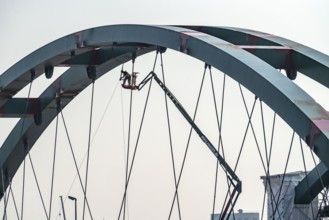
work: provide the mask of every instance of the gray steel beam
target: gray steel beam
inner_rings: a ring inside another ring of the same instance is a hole
[[[297,187],[295,187],[295,203],[300,204],[308,204],[313,201],[313,199],[328,185],[323,184],[328,183],[329,179],[329,175],[328,168],[322,163],[320,163],[313,171],[308,173],[304,179],[299,183]]]
[[[70,56],[91,50],[90,48],[99,48],[124,43],[155,45],[176,50],[196,58],[224,72],[234,79],[239,82],[260,98],[288,123],[301,137],[308,140],[308,144],[312,147],[325,164],[329,164],[329,159],[323,157],[328,154],[328,132],[322,129],[317,120],[328,121],[329,119],[323,108],[314,101],[311,97],[267,63],[248,52],[228,42],[205,33],[189,29],[177,27],[165,26],[123,25],[116,25],[114,26],[106,26],[87,30],[59,39],[56,44],[62,45],[64,41],[69,49],[53,50],[55,43],[50,43],[43,48],[43,53],[47,53],[47,59],[42,58],[42,52],[37,52],[33,53],[34,60],[29,56],[14,65],[19,67],[14,76],[9,76],[14,70],[7,71],[1,76],[0,81],[2,91],[11,92],[12,89],[17,90],[21,85],[16,81],[24,75],[26,77],[31,69],[38,69],[36,67],[45,65],[45,60],[58,64],[62,63],[70,57],[67,57],[59,62],[57,61],[60,56],[69,52]],[[12,166],[18,167],[23,158],[16,159],[12,158],[10,161],[11,165],[5,167],[10,176]],[[264,40],[264,45],[271,46],[281,46],[268,40]],[[23,68],[22,63],[29,61],[27,68]],[[1,167],[4,168],[2,160],[7,158],[1,158]],[[23,138],[30,139],[29,135],[24,135]],[[89,83],[85,82],[81,82],[80,86]],[[14,152],[16,148],[7,148]]]
[[[323,85],[329,88],[329,57],[321,52],[284,38],[270,34],[256,31],[237,28],[217,27],[201,27],[195,26],[190,28],[204,32],[213,36],[218,37],[234,44],[240,45],[240,47],[262,59],[277,69],[294,69]],[[321,162],[301,182],[295,189],[296,196],[295,201],[296,204],[309,204],[320,191],[329,184],[329,169],[324,170],[326,166]],[[328,127],[328,121],[316,119],[315,118],[314,123],[319,124],[320,127]],[[319,173],[319,170],[324,171]]]
[[[321,84],[329,88],[329,56],[318,51],[293,41],[274,35],[267,33],[239,28],[229,27],[220,27],[198,26],[181,26],[200,31],[222,39],[236,45],[265,46],[269,46],[273,48],[277,47],[279,53],[283,52],[278,48],[282,47],[289,48],[291,52],[288,57],[280,66],[276,65],[274,67],[279,69],[292,68],[292,67]],[[277,64],[281,62],[275,62],[270,59],[278,59],[279,56],[275,53],[272,53],[270,57],[264,56],[262,53],[254,54],[258,56],[266,62],[271,64],[273,62]]]
[[[0,93],[10,94],[12,96],[16,94],[19,90],[31,82],[31,74],[33,74],[34,79],[44,73],[47,66],[55,66],[64,61],[70,59],[71,55],[79,54],[83,53],[92,49],[87,47],[79,48],[80,45],[76,34],[73,34],[57,40],[33,52],[18,62],[10,68],[0,76]],[[7,100],[0,99],[0,106],[2,106]]]
[[[8,99],[8,100],[5,105],[0,108],[0,117],[15,117],[19,118],[24,117],[32,117],[36,114],[41,112],[41,106],[40,99],[36,98],[11,98],[13,99]],[[52,100],[53,98],[49,99]]]
[[[0,149],[0,166],[5,172],[4,189],[8,187],[9,182],[13,177],[27,153],[27,148],[31,149],[39,137],[57,115],[58,113],[57,102],[60,102],[62,110],[84,89],[91,84],[91,80],[88,78],[85,66],[74,66],[68,70],[59,77],[40,95],[39,99],[43,100],[44,99],[49,100],[48,97],[53,97],[50,102],[47,102],[45,107],[42,110],[43,119],[41,125],[37,126],[32,118],[24,118],[19,121],[9,135]],[[130,60],[132,53],[136,53],[137,57],[154,50],[154,47],[145,48],[137,52],[135,47],[119,47],[112,50],[112,55],[108,56],[109,60],[96,68],[97,72],[97,78],[98,78],[119,65]],[[0,174],[0,199],[3,195],[2,189],[2,177]]]

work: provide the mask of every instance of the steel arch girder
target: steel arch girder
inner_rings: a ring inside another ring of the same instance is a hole
[[[92,48],[106,46],[124,42],[137,43],[145,43],[151,45],[157,45],[177,50],[201,60],[211,65],[224,72],[243,85],[264,101],[276,112],[302,137],[308,137],[310,145],[322,152],[328,153],[328,136],[327,132],[318,127],[314,120],[323,120],[327,121],[328,117],[320,106],[309,96],[289,80],[269,65],[251,54],[227,42],[207,34],[189,29],[176,27],[164,26],[122,25],[117,25],[90,29],[67,36],[56,41],[57,42],[70,42],[67,46],[68,50],[64,50],[58,52],[50,51],[49,60],[53,57],[58,58],[61,54],[70,52],[70,54],[83,51],[88,51]],[[1,76],[1,87],[3,91],[10,87],[16,80],[12,78],[8,78],[8,73],[13,72],[11,68]],[[30,68],[26,69],[20,69],[16,76],[18,78],[28,74],[31,68],[42,65],[46,62],[45,59],[34,59],[34,63],[30,64]],[[44,51],[52,48],[54,43],[50,43],[41,49]],[[13,66],[19,65],[32,59],[29,56]],[[273,96],[278,97],[279,100],[274,100]],[[35,51],[32,56],[38,57]],[[10,172],[10,167],[7,167],[7,172]],[[75,40],[78,35],[78,42]],[[314,131],[318,131],[315,135]]]
[[[329,89],[329,57],[322,53],[313,49],[292,41],[284,38],[250,30],[247,30],[235,28],[232,30],[241,31],[247,34],[253,35],[255,37],[264,37],[262,38],[270,41],[293,49],[294,53],[292,53],[292,59],[295,63],[297,70],[312,79],[323,85]],[[311,203],[314,198],[320,193],[323,188],[329,185],[329,172],[328,165],[324,165],[321,161],[313,170],[309,172],[305,178],[295,187],[295,204],[307,204]]]
[[[329,88],[329,57],[321,52],[284,38],[266,33],[238,28],[191,26],[193,27],[185,26],[203,32],[227,41],[235,44],[265,61],[275,68],[280,69],[294,68],[298,71],[328,88]],[[321,162],[295,187],[295,203],[300,204],[309,204],[321,191],[325,186],[329,185],[329,169]],[[315,121],[318,123],[322,121]]]
[[[304,178],[295,188],[295,203],[298,204],[307,204],[311,203],[316,196],[322,191],[324,187],[326,187],[329,182],[329,172],[327,167],[324,163],[320,162],[312,171],[307,174]]]
[[[329,88],[329,56],[318,51],[293,41],[274,35],[267,33],[251,30],[239,28],[227,27],[192,26],[181,26],[184,27],[194,29],[222,39],[238,46],[248,51],[257,56],[277,69],[294,68],[308,77]],[[271,51],[270,57],[266,51]]]
[[[6,172],[7,177],[4,181],[0,175],[0,200],[3,195],[2,189],[6,189],[17,170],[27,154],[27,150],[31,149],[39,137],[58,114],[58,110],[57,106],[59,101],[62,110],[83,90],[93,82],[88,78],[85,66],[74,66],[67,70],[60,76],[40,95],[39,99],[42,99],[46,96],[48,101],[50,96],[53,96],[52,100],[44,104],[42,111],[43,117],[42,125],[36,125],[33,119],[29,118],[24,118],[19,121],[13,129],[5,141],[0,149],[0,162],[1,168]],[[129,61],[132,53],[136,53],[137,57],[156,49],[153,47],[146,48],[141,51],[136,51],[136,47],[124,47],[117,50],[114,49],[111,56],[109,56],[109,60],[105,62],[100,66],[96,68],[97,72],[97,78],[101,77],[102,75],[123,63]]]
[[[329,88],[329,56],[318,51],[293,41],[277,36],[261,32],[249,30],[238,28],[230,28],[231,30],[241,32],[250,37],[249,38],[261,39],[269,41],[275,44],[289,48],[293,51],[290,55],[291,66],[301,73],[316,81],[321,84],[328,88]]]

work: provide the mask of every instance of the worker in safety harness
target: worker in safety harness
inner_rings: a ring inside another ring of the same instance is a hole
[[[125,87],[130,87],[131,83],[131,76],[127,71],[121,70],[121,75],[120,80],[123,80],[122,86]],[[128,80],[128,85],[126,85],[126,83]]]
[[[137,87],[136,82],[137,74],[140,74],[137,72],[133,72],[131,75],[126,71],[121,70],[121,75],[120,80],[123,80],[122,87],[128,89],[136,89]],[[125,83],[128,81],[128,84]]]

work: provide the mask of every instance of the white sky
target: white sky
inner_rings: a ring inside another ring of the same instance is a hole
[[[2,72],[28,53],[49,42],[63,36],[76,31],[96,26],[111,24],[135,23],[146,24],[179,24],[229,26],[248,28],[267,32],[288,38],[328,53],[328,46],[326,42],[328,38],[328,13],[329,3],[324,0],[306,1],[308,0],[272,1],[261,0],[243,1],[236,0],[230,1],[209,0],[192,2],[187,0],[179,1],[170,0],[162,1],[132,1],[124,0],[115,2],[102,0],[92,1],[49,1],[33,0],[28,2],[21,0],[1,0],[0,21],[1,33],[0,40],[2,60],[0,66],[0,72]],[[15,47],[15,53],[11,52]]]
[[[60,37],[80,30],[103,25],[116,24],[173,24],[196,25],[229,26],[245,28],[266,32],[288,38],[318,50],[329,55],[329,16],[328,12],[329,6],[329,1],[323,0],[298,0],[288,1],[284,0],[274,1],[261,0],[241,1],[236,0],[230,1],[215,0],[191,1],[186,0],[180,1],[169,0],[161,1],[140,0],[136,1],[123,0],[119,1],[103,0],[88,1],[84,0],[68,1],[63,0],[51,1],[33,0],[29,1],[19,0],[0,0],[0,7],[0,74],[25,56],[42,46]],[[312,86],[306,89],[312,90],[321,104],[328,93],[318,92],[318,87]],[[253,209],[252,204],[248,203],[248,199],[244,199],[242,203],[238,203],[239,206],[250,211],[260,211],[259,207]],[[0,132],[7,129],[0,126]],[[67,204],[69,210],[72,204]],[[329,103],[323,103],[324,107]]]

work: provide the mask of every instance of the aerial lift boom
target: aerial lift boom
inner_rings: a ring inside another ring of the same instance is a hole
[[[165,85],[152,70],[146,77],[137,87],[138,90],[140,90],[153,78],[162,89],[168,97],[173,103],[180,112],[189,123],[202,140],[214,155],[226,173],[227,177],[230,182],[230,186],[232,185],[234,187],[232,192],[228,192],[230,197],[220,216],[220,219],[228,219],[232,211],[238,197],[241,192],[241,182],[235,173],[226,162],[224,158],[221,156],[217,150],[199,128],[183,107],[178,100]]]

